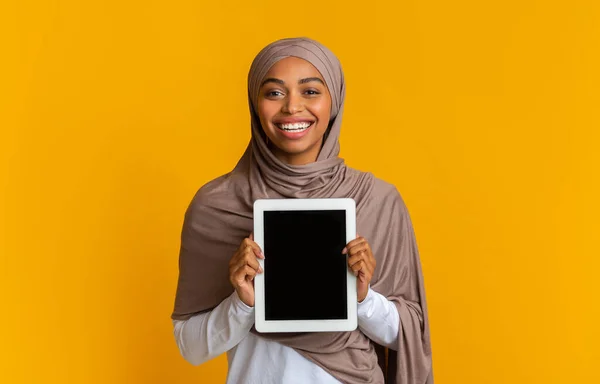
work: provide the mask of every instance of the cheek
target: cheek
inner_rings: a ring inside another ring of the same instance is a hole
[[[259,101],[258,105],[257,112],[261,121],[261,123],[265,124],[269,122],[273,117],[273,116],[277,114],[279,107],[277,103],[266,101],[262,101],[264,102]]]
[[[265,123],[269,120],[270,115],[269,112],[268,103],[260,102],[261,101],[258,102],[257,111],[258,115],[261,122],[261,126],[262,124],[264,128]]]
[[[319,118],[320,125],[324,125],[327,126],[329,122],[331,109],[331,103],[327,101],[321,101],[323,102],[315,103],[312,107],[312,113]]]

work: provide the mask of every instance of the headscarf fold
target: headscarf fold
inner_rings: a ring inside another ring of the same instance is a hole
[[[378,264],[371,282],[371,288],[396,304],[400,317],[397,347],[388,351],[369,340],[359,329],[349,332],[266,334],[254,333],[293,348],[342,382],[351,384],[368,383],[431,384],[433,380],[428,317],[421,266],[413,229],[407,209],[396,188],[372,175],[347,167],[339,155],[339,139],[345,94],[344,76],[339,61],[331,51],[316,41],[306,38],[290,38],[276,41],[261,50],[251,65],[248,77],[248,92],[252,133],[250,142],[244,154],[232,171],[204,185],[195,195],[186,212],[181,237],[178,284],[172,319],[183,320],[212,309],[233,292],[228,277],[228,262],[243,239],[251,233],[253,226],[253,202],[261,198],[353,198],[357,204],[357,232],[368,240]],[[290,55],[312,63],[322,75],[332,97],[331,120],[327,134],[316,162],[299,166],[286,164],[277,159],[267,147],[257,112],[259,85],[273,64]]]

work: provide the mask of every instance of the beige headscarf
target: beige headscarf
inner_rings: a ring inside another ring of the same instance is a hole
[[[293,348],[343,382],[352,384],[367,383],[432,384],[433,380],[428,318],[420,261],[412,226],[405,204],[394,186],[365,173],[347,167],[339,156],[339,138],[345,93],[344,77],[339,61],[331,51],[316,41],[306,38],[281,39],[265,47],[253,61],[248,77],[248,93],[252,123],[252,138],[245,153],[232,171],[204,185],[194,197],[186,213],[182,233],[179,266],[180,270],[173,319],[184,320],[213,308],[234,291],[228,280],[228,262],[243,239],[249,235],[253,227],[253,202],[260,198],[353,198],[357,204],[357,231],[370,242],[378,266],[371,281],[371,288],[394,302],[400,315],[400,322],[397,348],[388,351],[369,340],[361,331],[287,334],[257,334]],[[282,163],[268,149],[256,110],[260,83],[273,64],[288,56],[299,57],[313,64],[321,73],[331,94],[332,104],[330,127],[317,161],[307,165],[295,166]]]

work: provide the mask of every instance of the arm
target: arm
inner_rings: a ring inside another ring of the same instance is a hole
[[[379,345],[396,350],[399,330],[400,317],[395,304],[382,295],[369,288],[367,295],[363,301],[358,303],[358,325],[360,330],[368,337]]]
[[[248,333],[254,323],[254,308],[249,307],[242,302],[235,291],[212,310],[192,317],[185,321],[173,320],[175,338],[180,351],[185,360],[194,365],[198,365],[218,356],[239,344]]]

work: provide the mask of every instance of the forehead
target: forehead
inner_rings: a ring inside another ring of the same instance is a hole
[[[280,60],[273,65],[266,74],[264,78],[273,77],[285,80],[286,79],[292,79],[290,80],[312,77],[317,77],[323,80],[323,78],[321,74],[313,64],[303,59],[296,57],[287,57]]]

